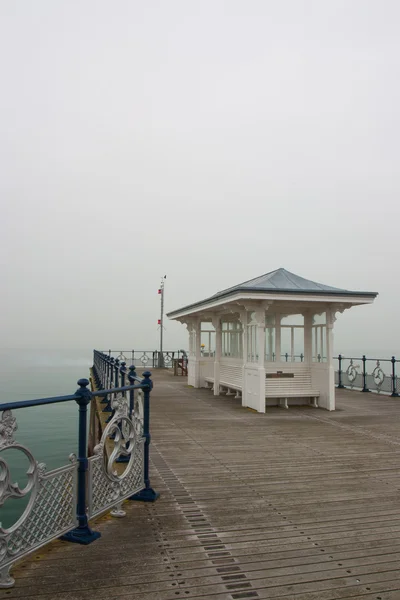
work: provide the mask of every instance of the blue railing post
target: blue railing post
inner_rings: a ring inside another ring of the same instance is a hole
[[[120,386],[123,387],[125,386],[125,377],[127,372],[126,367],[126,363],[122,362],[119,370],[121,377]],[[130,461],[130,456],[121,454],[116,460],[117,463],[126,463]],[[122,431],[121,424],[119,424],[119,429],[121,430],[121,434],[122,436]],[[126,397],[126,392],[123,392],[125,399]],[[115,435],[111,437],[115,437]]]
[[[338,388],[343,388],[345,387],[342,382],[342,356],[340,353],[338,356]]]
[[[109,379],[107,385],[107,386],[110,390],[113,386],[113,381],[114,363],[114,359],[113,357],[109,357],[108,362],[109,360]],[[108,395],[104,398],[106,405],[102,411],[102,412],[107,413],[112,413],[112,409],[110,399],[111,401],[111,399],[110,395]]]
[[[111,368],[111,377],[110,388],[115,388],[119,387],[119,360],[111,358],[112,365]],[[105,423],[109,423],[113,417],[115,413],[115,409],[112,409],[111,402],[112,395],[111,394],[107,404],[106,408],[101,412],[109,412],[111,413],[107,419],[106,419]],[[112,380],[114,375],[114,381]]]
[[[367,386],[367,379],[366,362],[367,360],[365,355],[362,356],[363,370],[363,385],[362,392],[370,392],[370,391]]]
[[[86,512],[87,508],[86,491],[88,465],[87,444],[87,409],[92,397],[92,393],[87,387],[90,382],[86,379],[81,379],[77,382],[80,387],[75,394],[80,397],[76,401],[79,406],[79,437],[78,460],[78,492],[77,511],[78,527],[62,536],[63,540],[87,545],[93,542],[101,536],[100,532],[97,532],[90,529]]]
[[[144,449],[144,478],[145,488],[129,498],[130,500],[150,502],[154,502],[159,497],[159,493],[154,490],[150,485],[149,472],[149,448],[151,440],[150,429],[150,394],[153,384],[150,378],[152,374],[147,370],[143,375],[142,385],[147,386],[143,389],[144,395],[144,410],[143,433],[143,437],[145,438]]]
[[[114,386],[115,388],[119,387],[119,371],[120,363],[118,358],[116,359],[115,360],[115,371]]]
[[[101,374],[102,366],[100,360],[100,353],[94,349],[94,353],[93,368],[92,370],[97,389],[103,389],[102,384],[102,379]]]
[[[108,388],[109,376],[111,365],[110,357],[106,354],[104,354],[104,374],[103,385],[103,389],[107,389]],[[108,399],[106,395],[101,401],[101,404],[108,404]]]
[[[135,384],[136,372],[135,367],[136,366],[132,365],[129,368],[129,373],[128,378],[130,385],[134,385]],[[132,388],[129,393],[129,416],[131,417],[134,410],[134,391]]]
[[[397,390],[396,371],[396,360],[394,356],[393,355],[391,359],[392,367],[392,377],[391,375],[392,383],[392,391],[391,396],[394,397],[398,397],[399,395],[398,391]]]
[[[103,352],[101,355],[101,358],[102,368],[101,375],[102,389],[105,389],[106,381],[106,366],[107,368],[106,356]]]

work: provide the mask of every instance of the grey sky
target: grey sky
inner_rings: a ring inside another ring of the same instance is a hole
[[[359,307],[339,317],[336,326],[336,351],[400,353],[399,296],[399,117],[400,3],[396,0],[259,0],[106,1],[2,0],[0,7],[0,51],[2,90],[0,97],[0,176],[3,304],[2,346],[35,347],[157,347],[160,275],[167,273],[166,310],[171,310],[281,266],[301,275],[334,286],[377,291],[381,294],[373,307]],[[177,323],[166,323],[165,346],[187,347],[186,330]]]

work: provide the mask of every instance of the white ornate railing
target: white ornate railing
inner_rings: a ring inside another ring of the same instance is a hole
[[[70,454],[70,464],[47,472],[45,464],[37,462],[29,449],[14,439],[14,433],[17,429],[17,421],[10,410],[5,410],[0,421],[0,453],[6,450],[11,450],[24,455],[28,460],[27,483],[23,490],[19,488],[18,483],[13,483],[12,476],[9,465],[0,455],[0,507],[9,499],[18,499],[29,497],[28,503],[24,511],[11,526],[4,528],[0,525],[0,587],[10,587],[14,582],[9,573],[9,568],[14,562],[74,528],[78,523],[76,514],[77,494],[77,459],[75,455]]]
[[[149,372],[145,372],[143,380],[137,378],[134,372],[130,371],[128,387],[124,385],[126,372],[122,367],[119,371],[120,378],[113,379],[122,385],[105,390],[106,370],[101,362],[110,360],[106,356],[95,352],[95,363],[93,373],[96,387],[95,396],[107,398],[113,412],[92,457],[87,456],[87,407],[94,395],[87,389],[89,382],[86,378],[78,381],[80,388],[74,395],[0,404],[0,508],[8,500],[26,498],[28,504],[12,525],[5,527],[0,524],[0,588],[11,587],[15,582],[8,572],[15,562],[61,535],[64,540],[85,544],[95,541],[101,535],[89,527],[89,519],[111,509],[114,516],[125,516],[120,504],[126,499],[153,501],[159,496],[150,486],[149,475],[149,450],[150,438],[149,427],[150,393],[152,386]],[[18,424],[11,410],[75,400],[79,406],[79,450],[78,457],[71,453],[69,464],[47,472],[44,464],[36,461],[31,451],[13,438]],[[27,483],[22,489],[13,480],[10,464],[5,458],[4,451],[15,453],[28,460]]]
[[[144,452],[143,421],[143,394],[140,389],[137,394],[134,411],[130,416],[128,402],[120,393],[111,403],[115,413],[105,429],[99,444],[94,449],[94,455],[89,460],[88,499],[89,519],[107,510],[114,508],[113,516],[124,516],[121,505],[124,500],[144,489]]]

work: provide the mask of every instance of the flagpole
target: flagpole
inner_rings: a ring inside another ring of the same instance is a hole
[[[158,364],[159,369],[164,367],[163,346],[163,329],[164,307],[164,303],[165,283],[166,275],[162,278],[159,292],[161,295],[161,311],[159,323],[160,325],[160,346]]]

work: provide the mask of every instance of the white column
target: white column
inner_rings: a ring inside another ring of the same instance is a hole
[[[326,347],[327,359],[327,374],[328,380],[327,384],[328,394],[328,410],[335,410],[335,383],[333,359],[333,352],[334,336],[333,331],[334,323],[336,319],[334,310],[328,309],[326,313],[326,341],[327,349]]]
[[[196,389],[200,387],[200,371],[201,349],[201,323],[200,319],[196,319],[193,325],[194,339],[194,364],[193,381],[193,385]]]
[[[282,360],[281,357],[281,315],[278,311],[275,315],[275,334],[276,338],[275,345],[276,361],[279,362]]]
[[[220,389],[220,365],[222,345],[222,332],[221,321],[220,317],[215,316],[212,320],[215,330],[216,335],[214,365],[214,395],[219,395]]]
[[[312,361],[312,329],[313,315],[308,312],[303,313],[304,319],[304,362],[310,364]]]
[[[245,366],[247,362],[248,343],[247,332],[247,311],[243,309],[240,313],[240,321],[242,325],[242,347],[243,351],[242,368],[242,406],[246,406],[246,377]]]
[[[258,364],[258,373],[259,395],[259,405],[258,412],[265,413],[266,402],[265,397],[265,310],[264,307],[256,311],[257,329],[257,342]]]

